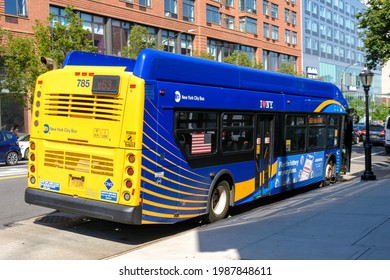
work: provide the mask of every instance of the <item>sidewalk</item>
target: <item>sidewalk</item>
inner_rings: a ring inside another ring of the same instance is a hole
[[[258,207],[246,213],[225,219],[217,223],[199,227],[194,229],[145,246],[137,250],[129,252],[114,258],[120,260],[189,260],[193,259],[204,260],[230,260],[234,259],[259,260],[285,260],[289,259],[304,260],[342,260],[361,259],[365,260],[374,259],[390,260],[390,168],[373,170],[377,177],[376,181],[360,181],[362,171],[352,167],[351,173],[343,177],[340,183],[306,192],[271,204]]]

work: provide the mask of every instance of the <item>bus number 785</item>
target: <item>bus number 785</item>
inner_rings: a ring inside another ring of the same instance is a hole
[[[78,79],[77,82],[77,87],[90,87],[90,80],[82,79]]]

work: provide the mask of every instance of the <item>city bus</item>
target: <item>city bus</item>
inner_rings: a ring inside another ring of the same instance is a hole
[[[34,95],[30,144],[28,183],[25,193],[25,202],[75,214],[127,224],[169,224],[195,218],[213,223],[226,217],[231,207],[305,186],[330,185],[343,173],[348,171],[351,142],[352,123],[349,119],[347,103],[339,89],[334,84],[160,51],[144,49],[136,60],[98,54],[75,51],[68,54],[61,69],[50,71],[38,77]]]

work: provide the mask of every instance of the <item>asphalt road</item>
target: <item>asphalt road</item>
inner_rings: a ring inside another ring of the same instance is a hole
[[[27,184],[26,179],[26,167],[22,163],[20,167],[8,167],[0,166],[0,260],[65,260],[84,259],[88,260],[105,259],[135,250],[148,244],[162,241],[178,234],[182,234],[189,230],[200,226],[192,221],[171,225],[158,225],[136,226],[126,225],[63,213],[36,206],[27,205],[24,201],[24,191]],[[349,176],[359,176],[364,168],[364,150],[362,144],[354,146],[353,161],[353,172]],[[390,156],[385,154],[383,147],[374,147],[372,159],[374,168],[384,168],[390,164]],[[263,203],[257,203],[234,209],[232,217],[249,214],[253,208],[262,207]],[[290,196],[295,197],[294,201],[299,200],[299,192],[290,194],[285,198],[275,198],[279,199],[286,199]],[[269,208],[278,207],[271,198],[267,203]],[[219,225],[206,225],[201,228],[213,228]],[[13,172],[10,176],[11,168]]]

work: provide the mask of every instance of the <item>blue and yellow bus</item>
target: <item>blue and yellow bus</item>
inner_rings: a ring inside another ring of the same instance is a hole
[[[38,78],[34,98],[30,146],[28,184],[25,194],[25,202],[72,213],[129,224],[173,223],[199,216],[210,223],[226,217],[230,207],[309,185],[330,184],[349,166],[348,152],[351,140],[348,118],[347,103],[339,89],[331,83],[264,71],[159,51],[144,49],[136,60],[75,51],[67,56],[62,68],[45,73]]]

